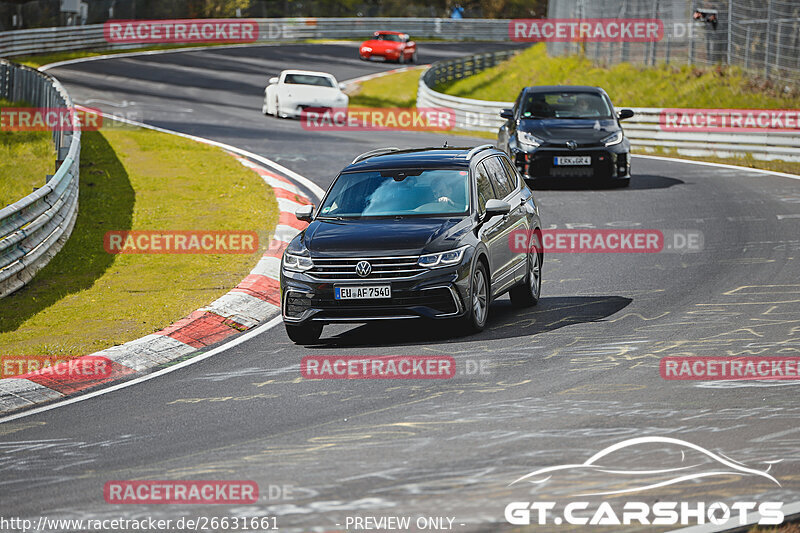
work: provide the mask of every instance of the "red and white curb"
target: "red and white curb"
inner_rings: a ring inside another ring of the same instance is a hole
[[[296,219],[293,212],[302,205],[312,203],[303,191],[290,180],[229,150],[229,154],[260,175],[264,181],[272,187],[279,207],[279,220],[267,250],[247,277],[229,292],[215,301],[156,333],[39,371],[0,380],[0,414],[6,414],[19,409],[58,399],[130,376],[189,355],[241,332],[255,327],[280,313],[279,273],[281,256],[286,246],[307,224]],[[85,358],[95,367],[98,361],[105,365],[101,377],[77,377],[68,371],[69,365],[80,365],[80,360]]]

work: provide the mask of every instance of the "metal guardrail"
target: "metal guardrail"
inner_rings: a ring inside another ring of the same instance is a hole
[[[56,150],[56,172],[52,177],[48,176],[46,184],[21,200],[0,209],[0,298],[20,289],[61,249],[71,233],[78,213],[78,187],[81,131],[78,127],[64,131],[57,128],[52,132]],[[29,105],[42,108],[74,108],[71,99],[60,83],[47,74],[0,59],[0,97],[15,102],[25,102]]]
[[[791,132],[681,132],[665,131],[658,125],[662,108],[631,108],[635,114],[633,118],[624,121],[625,132],[635,146],[648,151],[654,151],[659,148],[674,149],[681,155],[696,156],[740,157],[750,153],[755,159],[770,160],[800,161],[800,136]],[[486,54],[481,54],[481,58],[472,56],[435,63],[420,77],[417,96],[417,107],[444,107],[453,109],[457,127],[465,130],[496,132],[505,121],[498,115],[502,109],[512,107],[514,102],[502,102],[468,99],[445,94],[434,89],[438,83],[460,79],[478,72],[476,65],[483,65],[486,69],[493,61],[486,58]]]
[[[351,17],[347,18],[299,18],[277,19],[249,19],[257,22],[259,27],[258,42],[310,39],[367,38],[375,31],[389,29],[407,33],[414,38],[438,38],[448,40],[508,40],[508,19],[459,19],[433,18],[383,18]],[[106,41],[102,24],[81,26],[61,27],[0,32],[0,56],[14,56],[72,50],[110,49],[133,49],[153,44],[111,44]]]

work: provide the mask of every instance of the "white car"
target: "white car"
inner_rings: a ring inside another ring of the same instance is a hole
[[[322,72],[295,70],[283,70],[279,77],[274,77],[269,80],[269,84],[265,89],[265,94],[262,113],[279,117],[300,116],[303,110],[308,107],[325,108],[332,108],[347,107],[349,102],[348,96],[342,92],[345,84],[339,84],[333,75]]]

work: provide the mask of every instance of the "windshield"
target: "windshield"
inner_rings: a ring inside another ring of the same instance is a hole
[[[381,40],[397,42],[401,42],[401,38],[399,35],[393,34],[377,34],[375,37],[376,40]]]
[[[606,100],[599,93],[581,92],[571,92],[565,93],[555,92],[551,93],[529,93],[522,104],[521,118],[555,118],[559,119],[612,118],[612,112]]]
[[[439,169],[429,170],[395,170],[362,172],[341,174],[334,184],[319,212],[321,218],[352,218],[397,216],[465,214],[468,210],[469,202],[469,176],[467,170]]]
[[[284,81],[285,84],[297,84],[318,86],[327,87],[334,87],[334,83],[330,78],[321,76],[301,74],[286,74]]]

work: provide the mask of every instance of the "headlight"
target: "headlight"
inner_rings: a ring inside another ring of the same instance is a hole
[[[622,131],[618,131],[604,138],[601,142],[603,142],[605,146],[610,146],[615,145],[621,143],[624,137]]]
[[[465,246],[454,250],[420,256],[418,263],[419,266],[429,268],[445,267],[459,264],[462,260],[465,252],[470,246]]]
[[[365,46],[361,48],[362,53],[363,52],[371,52],[373,48]]]
[[[283,268],[289,271],[300,272],[304,272],[314,267],[313,262],[309,256],[294,254],[285,251],[283,258]]]
[[[538,147],[545,142],[544,141],[527,132],[517,131],[517,137],[518,143],[524,146],[534,148]]]

